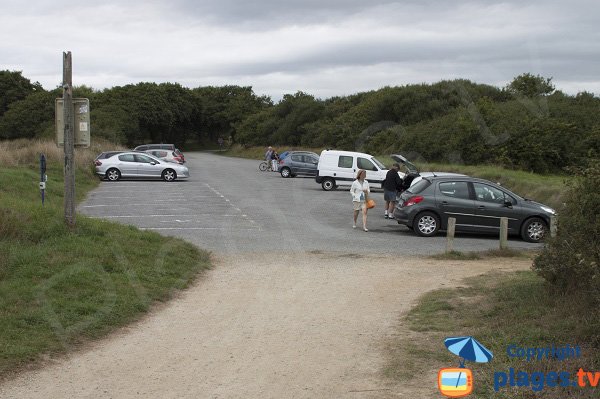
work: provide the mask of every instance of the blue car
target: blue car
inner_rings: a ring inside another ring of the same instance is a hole
[[[285,178],[294,177],[298,175],[312,176],[316,176],[319,157],[316,153],[304,151],[289,151],[287,157],[280,159],[278,168],[282,177]]]

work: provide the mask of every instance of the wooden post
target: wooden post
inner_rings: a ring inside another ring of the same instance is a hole
[[[452,217],[449,217],[448,220],[447,234],[446,253],[449,253],[453,251],[453,244],[455,232],[456,218]]]
[[[552,238],[556,237],[557,233],[557,220],[556,216],[552,216],[550,219],[550,235]]]
[[[71,52],[63,52],[63,89],[64,149],[65,160],[64,173],[65,190],[64,195],[64,209],[65,221],[69,227],[74,227],[76,223],[75,204],[75,176],[74,153],[74,118],[72,97],[72,63]]]
[[[509,248],[508,247],[508,218],[506,217],[501,217],[500,220],[500,242],[499,247],[501,250]]]

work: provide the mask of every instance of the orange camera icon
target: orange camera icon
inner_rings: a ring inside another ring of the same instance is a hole
[[[451,398],[458,398],[467,396],[471,394],[473,390],[473,378],[471,369],[461,368],[444,368],[439,370],[438,375],[438,387],[442,395]]]

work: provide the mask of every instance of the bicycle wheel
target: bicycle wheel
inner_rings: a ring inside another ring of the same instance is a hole
[[[261,162],[259,165],[259,170],[262,171],[266,171],[268,167],[268,163],[266,162]]]

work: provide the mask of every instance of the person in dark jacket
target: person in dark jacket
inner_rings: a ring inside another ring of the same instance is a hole
[[[399,176],[398,172],[400,168],[399,163],[394,163],[391,169],[387,172],[383,187],[384,191],[385,208],[384,215],[386,219],[394,219],[393,214],[397,196],[398,192],[403,190],[403,179]]]

